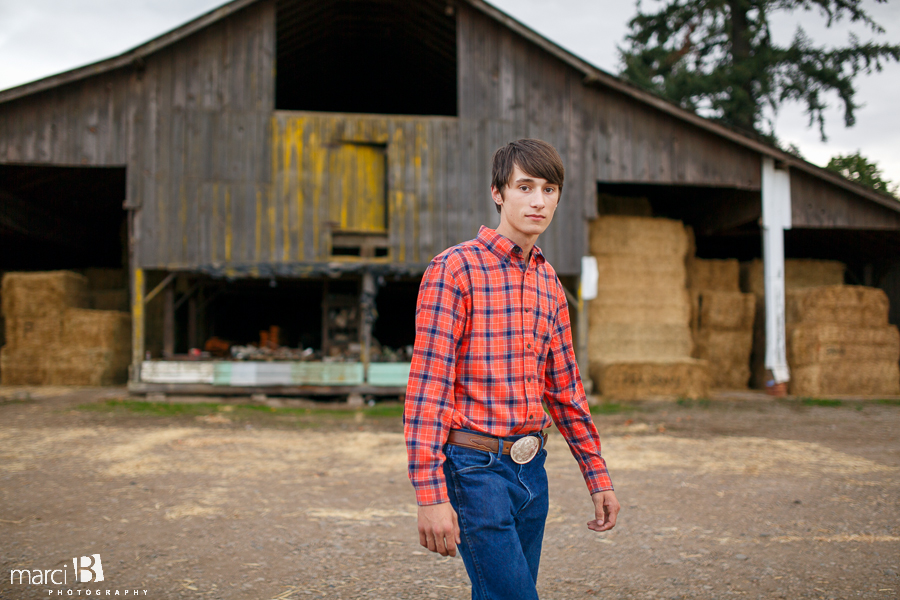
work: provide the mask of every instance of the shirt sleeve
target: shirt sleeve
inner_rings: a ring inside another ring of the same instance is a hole
[[[404,432],[408,457],[408,472],[419,505],[430,505],[449,501],[443,470],[445,457],[443,450],[451,425],[454,408],[454,385],[456,377],[456,352],[465,327],[467,316],[465,296],[457,284],[444,259],[429,265],[421,281],[416,311],[416,334],[404,409]]]
[[[599,435],[589,410],[573,347],[568,306],[564,292],[560,287],[558,291],[559,309],[545,371],[545,402],[551,417],[566,440],[581,470],[590,493],[613,490],[612,484],[605,461],[602,457]]]

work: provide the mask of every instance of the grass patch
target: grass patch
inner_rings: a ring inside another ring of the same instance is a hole
[[[595,414],[607,415],[616,414],[637,410],[637,407],[629,405],[625,405],[618,403],[608,402],[604,402],[590,407],[590,413]]]
[[[836,407],[840,407],[844,403],[840,400],[834,399],[803,398],[802,398],[801,401],[802,404],[808,406]]]
[[[880,399],[876,401],[877,404],[897,406],[900,406],[900,399]]]

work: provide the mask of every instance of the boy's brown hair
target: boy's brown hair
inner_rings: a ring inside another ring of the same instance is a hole
[[[549,183],[557,185],[561,196],[564,179],[564,167],[561,157],[555,148],[548,143],[537,139],[519,139],[504,146],[495,151],[492,160],[492,185],[502,194],[510,179],[515,166],[519,167],[523,172],[534,177],[544,179]],[[495,205],[497,212],[501,212],[501,205]]]

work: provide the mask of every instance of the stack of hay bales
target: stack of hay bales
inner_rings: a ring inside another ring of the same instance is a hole
[[[692,298],[692,316],[691,327],[694,343],[694,357],[708,361],[711,386],[728,389],[746,389],[750,377],[750,360],[753,343],[753,328],[756,309],[756,297],[752,294],[741,292],[739,285],[740,265],[736,259],[716,260],[689,258],[687,262],[688,287]]]
[[[889,301],[886,294],[880,289],[858,286],[835,285],[789,291],[786,295],[786,310],[788,353],[788,361],[791,371],[790,391],[793,395],[850,394],[858,395],[877,394],[900,394],[900,334],[897,327],[888,324]]]
[[[614,398],[627,399],[661,395],[700,397],[708,393],[709,381],[706,362],[692,358],[691,303],[685,284],[686,276],[685,259],[689,245],[688,235],[679,221],[646,217],[603,216],[592,222],[590,233],[591,252],[597,259],[599,270],[598,296],[589,302],[589,341],[590,373],[601,394]]]
[[[764,268],[762,260],[758,259],[741,264],[740,282],[742,291],[754,294],[756,298],[756,316],[754,322],[753,347],[751,362],[752,386],[759,389],[765,389],[767,378],[765,366],[765,325]],[[787,259],[785,263],[785,292],[821,286],[842,285],[846,268],[843,263],[836,261],[797,259]]]
[[[106,385],[124,382],[127,378],[127,368],[130,361],[130,315],[126,312],[93,310],[86,308],[89,304],[88,281],[84,276],[68,271],[29,273],[6,273],[2,280],[2,311],[7,323],[6,345],[0,348],[0,380],[5,385]]]

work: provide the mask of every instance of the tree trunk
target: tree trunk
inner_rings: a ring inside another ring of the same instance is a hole
[[[757,101],[753,89],[753,69],[750,64],[751,54],[751,33],[747,14],[752,4],[746,0],[727,0],[730,14],[730,37],[734,87],[731,92],[730,113],[725,115],[726,119],[735,125],[748,131],[754,131],[757,108]]]

